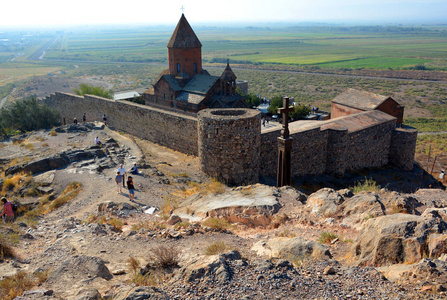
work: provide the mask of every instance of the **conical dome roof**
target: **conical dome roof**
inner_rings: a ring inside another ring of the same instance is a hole
[[[198,48],[202,47],[202,45],[191,27],[183,14],[182,15],[169,41],[167,47],[170,48]]]

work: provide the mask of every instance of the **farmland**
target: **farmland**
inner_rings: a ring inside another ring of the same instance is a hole
[[[251,27],[241,28],[217,28],[197,27],[195,30],[203,45],[202,51],[204,62],[213,63],[224,61],[229,58],[235,63],[258,65],[291,65],[297,68],[360,69],[364,68],[379,69],[409,69],[421,66],[425,69],[438,70],[447,70],[447,34],[445,29],[431,29],[417,28],[364,26],[366,27],[295,27],[255,28]],[[65,32],[58,41],[47,51],[46,58],[53,59],[99,61],[154,62],[166,63],[166,45],[173,28],[161,28],[157,31],[149,28],[128,28],[126,29],[107,29],[90,32],[80,31]]]

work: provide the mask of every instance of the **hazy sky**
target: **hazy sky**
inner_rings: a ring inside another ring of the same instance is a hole
[[[36,27],[51,25],[82,24],[112,24],[131,23],[154,24],[175,24],[181,15],[180,7],[184,5],[186,18],[193,24],[198,24],[202,23],[215,24],[226,22],[244,22],[255,23],[284,21],[285,22],[298,22],[317,21],[341,23],[346,22],[381,23],[447,21],[447,0],[441,0],[271,0],[227,0],[223,1],[203,0],[126,0],[122,1],[86,0],[63,1],[59,0],[28,0],[14,1],[8,0],[1,3],[0,27],[19,26],[27,26],[32,25]]]

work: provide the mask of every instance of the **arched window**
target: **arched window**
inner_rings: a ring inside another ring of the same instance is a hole
[[[180,63],[177,63],[177,72],[180,72],[181,70],[181,68]]]

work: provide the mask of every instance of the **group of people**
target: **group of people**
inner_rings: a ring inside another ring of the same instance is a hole
[[[124,164],[121,164],[117,171],[117,175],[115,176],[115,180],[117,188],[117,194],[123,193],[122,192],[122,188],[125,188],[127,183],[127,188],[129,192],[129,199],[132,203],[134,200],[135,189],[134,187],[133,178],[132,176],[128,176],[126,182],[126,177],[127,173],[123,165]],[[138,169],[136,163],[134,163],[134,165],[130,170],[130,174],[134,174],[134,175],[138,174]]]
[[[266,116],[262,119],[262,124],[265,128],[266,121],[268,125],[269,121],[269,117],[267,116]]]
[[[102,117],[104,124],[105,125],[107,125],[107,117],[105,113]],[[84,126],[86,123],[86,113],[84,113],[82,118]],[[76,124],[74,125],[78,124],[78,121],[76,117],[73,120],[73,124]]]

